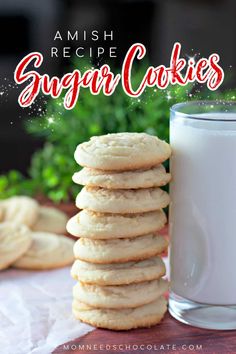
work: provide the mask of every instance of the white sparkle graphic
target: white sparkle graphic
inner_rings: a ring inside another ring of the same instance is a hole
[[[170,95],[170,91],[169,93],[168,91],[166,96],[167,100],[169,100],[173,97]]]
[[[48,119],[48,123],[51,124],[55,123],[54,122],[54,118],[53,117],[49,117]]]
[[[196,54],[192,56],[186,55],[188,59],[189,63],[190,61],[194,66],[196,62],[195,58]]]
[[[195,57],[189,57],[189,61],[191,61],[194,65],[195,63]]]

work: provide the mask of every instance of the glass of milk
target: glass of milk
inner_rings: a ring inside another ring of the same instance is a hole
[[[170,231],[171,243],[170,252],[171,274],[171,286],[169,308],[171,315],[180,321],[198,327],[214,329],[236,329],[236,104],[231,102],[196,101],[177,104],[171,108],[170,131],[170,141],[173,152],[171,160],[171,167],[172,181],[170,185],[171,204],[170,209]]]

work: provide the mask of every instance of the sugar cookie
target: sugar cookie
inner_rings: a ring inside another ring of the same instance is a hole
[[[110,190],[97,187],[84,187],[81,191],[76,198],[76,206],[81,209],[86,209],[98,212],[113,213],[139,213],[156,210],[166,207],[169,203],[170,199],[168,193],[163,190],[159,188],[150,188],[134,190]]]
[[[52,269],[62,267],[71,264],[73,261],[73,248],[74,242],[67,237],[50,233],[42,232],[32,232],[33,241],[31,246],[27,252],[18,260],[12,265],[17,268],[36,270],[41,270]]]
[[[90,306],[102,308],[134,308],[149,303],[153,301],[165,293],[168,289],[168,282],[162,279],[159,279],[135,284],[112,286],[103,286],[87,284],[81,282],[77,282],[73,289],[73,297],[77,300],[86,304]]]
[[[0,224],[0,269],[4,269],[11,265],[19,258],[25,254],[30,247],[32,242],[32,235],[30,231],[26,225],[19,224],[12,222],[4,222]]]
[[[40,231],[56,233],[60,234],[61,233],[65,233],[66,231],[66,224],[68,220],[68,218],[66,214],[56,208],[52,207],[44,207],[44,206],[39,208],[39,214],[36,222],[33,226],[32,229],[35,231]]]
[[[107,240],[93,240],[86,238],[81,238],[75,243],[74,248],[74,252],[75,258],[89,262],[94,263],[99,263],[103,264],[110,263],[115,263],[133,261],[137,261],[149,258],[157,255],[163,252],[168,247],[168,242],[163,236],[159,236],[154,234],[149,235],[141,236],[133,238],[117,239]]]
[[[165,213],[161,210],[137,214],[112,214],[98,213],[87,210],[83,210],[70,219],[67,224],[67,231],[71,234],[77,237],[84,237],[94,239],[102,239],[125,238],[134,237],[158,231],[166,224],[167,219]]]
[[[29,197],[25,196],[16,196],[7,199],[3,201],[3,220],[6,221],[14,222],[23,224],[29,226],[27,227],[32,227],[35,223],[37,219],[39,212],[39,204],[33,199]]]
[[[86,261],[76,260],[74,263],[71,270],[71,274],[74,279],[86,283],[90,284],[105,285],[115,285],[137,283],[157,279],[164,275],[166,271],[164,263],[160,257],[154,257],[142,261],[121,263],[111,264],[97,264],[85,262]]]
[[[164,166],[160,164],[149,169],[145,170],[123,171],[122,172],[116,171],[105,171],[92,169],[84,167],[81,171],[74,173],[72,178],[74,182],[78,184],[85,185],[93,187],[101,187],[109,189],[130,189],[147,188],[158,187],[166,185],[170,180],[170,174],[166,172]]]
[[[73,301],[72,307],[75,318],[80,320],[93,326],[113,330],[127,330],[142,327],[149,327],[158,324],[162,319],[167,309],[167,300],[162,296],[150,303],[143,305],[139,307],[126,309],[109,309],[95,308],[82,303],[76,300]]]
[[[3,201],[0,201],[0,222],[4,221],[3,220],[4,214],[4,205]]]
[[[131,133],[125,132],[123,133],[109,134],[101,136],[94,136],[87,142],[85,142],[77,146],[75,153],[75,159],[79,165],[92,168],[104,170],[128,170],[149,168],[159,164],[169,158],[171,152],[170,145],[156,137],[145,133]]]

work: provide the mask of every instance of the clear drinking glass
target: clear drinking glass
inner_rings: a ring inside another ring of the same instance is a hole
[[[173,153],[170,163],[172,178],[170,189],[171,202],[170,209],[170,230],[171,244],[170,251],[171,273],[171,287],[169,305],[169,310],[172,316],[184,323],[204,328],[219,329],[236,329],[236,104],[231,102],[197,101],[177,104],[171,108],[170,131],[170,141]]]

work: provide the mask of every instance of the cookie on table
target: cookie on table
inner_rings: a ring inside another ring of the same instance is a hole
[[[90,306],[102,308],[119,308],[134,308],[151,302],[163,295],[167,292],[168,288],[168,282],[163,279],[158,279],[134,284],[114,286],[105,286],[86,284],[79,281],[73,288],[73,297],[77,300]]]
[[[2,222],[4,217],[4,203],[1,199],[0,201],[0,222]]]
[[[94,239],[106,239],[125,238],[134,237],[158,231],[163,228],[167,220],[166,216],[163,210],[159,210],[155,211],[137,214],[114,214],[98,213],[84,209],[70,219],[67,224],[67,231],[71,234],[77,237],[84,237]]]
[[[112,190],[96,187],[84,187],[81,191],[76,198],[76,206],[81,209],[86,209],[91,210],[96,212],[111,213],[139,213],[157,210],[165,207],[169,204],[170,200],[168,193],[163,190],[159,188],[151,188],[132,190],[118,189],[120,190]]]
[[[50,233],[42,232],[32,232],[32,236],[33,240],[32,244],[28,251],[19,259],[12,265],[17,268],[33,270],[46,270],[63,267],[69,265],[73,263],[73,249],[74,241],[64,236]]]
[[[143,260],[160,254],[168,248],[168,242],[165,237],[154,234],[140,236],[133,238],[116,239],[100,240],[94,240],[86,238],[81,238],[75,242],[74,247],[74,255],[76,259],[78,259],[93,263],[107,264],[108,263],[116,263]]]
[[[10,266],[19,258],[25,254],[30,247],[32,242],[32,234],[28,227],[24,225],[12,222],[4,222],[0,224],[0,270],[4,269]]]
[[[32,230],[36,231],[40,231],[56,233],[65,233],[66,231],[66,224],[68,220],[68,218],[66,214],[56,208],[43,206],[39,208],[39,214],[36,223],[33,225]]]
[[[109,134],[101,136],[94,136],[87,142],[78,145],[74,155],[77,163],[81,166],[104,170],[123,170],[146,169],[155,166],[168,159],[171,154],[171,149],[169,144],[154,136],[144,133],[131,133],[125,132],[123,133]]]
[[[165,167],[161,164],[146,170],[122,171],[105,171],[87,168],[83,168],[81,171],[74,173],[72,179],[75,183],[88,186],[95,187],[100,187],[110,189],[132,189],[147,188],[158,187],[166,185],[170,181],[171,177],[169,173],[166,173]]]
[[[167,300],[162,296],[151,302],[146,304],[139,307],[126,309],[110,309],[94,308],[76,300],[73,301],[72,310],[75,317],[77,319],[96,327],[108,329],[113,330],[127,330],[142,327],[149,327],[158,324],[162,319],[167,310]]]
[[[73,265],[71,270],[71,274],[73,278],[87,284],[108,285],[116,285],[136,283],[158,279],[165,275],[166,270],[165,265],[163,261],[160,257],[156,256],[142,261],[121,263],[111,264],[97,264],[86,262],[87,261],[76,260]]]
[[[39,204],[33,199],[29,197],[25,196],[15,196],[5,200],[2,202],[3,212],[3,220],[23,224],[31,228],[35,223],[39,214]]]

